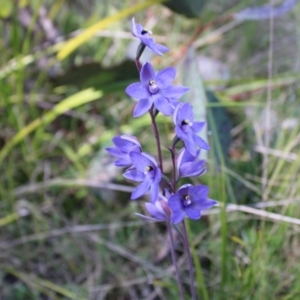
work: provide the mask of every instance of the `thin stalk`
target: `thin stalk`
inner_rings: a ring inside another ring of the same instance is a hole
[[[162,174],[163,172],[163,164],[161,148],[160,138],[154,113],[153,112],[153,104],[151,108],[149,111],[150,117],[151,117],[152,127],[156,141],[157,147],[158,156],[159,166],[161,170]]]
[[[184,300],[185,299],[184,296],[182,284],[179,273],[178,265],[177,264],[175,251],[174,240],[171,226],[169,222],[165,222],[167,223],[168,232],[170,237],[170,241],[171,245],[170,246],[171,250],[171,254],[174,267],[175,267],[175,271],[177,279],[178,287],[179,287],[180,299]]]
[[[176,176],[177,176],[176,171],[175,153],[175,147],[173,144],[173,147],[171,149],[171,154],[173,169],[173,183],[172,181],[173,186],[173,190],[176,191],[176,181],[177,183]]]
[[[195,284],[194,271],[192,258],[188,240],[188,236],[186,227],[185,220],[182,221],[183,233],[183,241],[184,247],[188,257],[189,270],[190,280],[190,289],[192,297],[192,300],[196,300],[196,293]],[[176,169],[176,160],[175,162],[176,150],[174,145],[173,145],[171,150],[171,154],[173,167],[173,188],[176,192],[176,181],[177,183],[176,176],[177,178]]]
[[[138,70],[140,71],[142,67],[141,63],[140,63],[139,59],[135,59],[135,63]]]
[[[185,249],[187,253],[188,259],[189,268],[190,280],[190,287],[192,298],[192,300],[196,300],[196,293],[195,284],[194,271],[192,258],[190,249],[189,244],[185,220],[182,221],[183,233],[183,241]]]
[[[135,60],[136,66],[139,72],[140,72],[141,68],[142,68],[142,64],[141,64],[140,60],[139,60],[142,54],[145,49],[146,46],[145,45],[141,43],[138,47],[137,52],[137,54]]]

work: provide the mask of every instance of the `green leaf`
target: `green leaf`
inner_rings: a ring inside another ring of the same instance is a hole
[[[12,148],[40,126],[44,126],[50,123],[57,117],[67,111],[74,108],[90,102],[98,99],[103,96],[103,91],[96,91],[92,89],[86,89],[75,94],[63,100],[49,111],[42,117],[35,120],[29,124],[20,131],[7,143],[5,145],[0,152],[0,164],[8,154]]]
[[[208,118],[208,122],[209,128],[213,131],[213,127],[217,131],[212,134],[218,136],[218,141],[224,157],[228,157],[228,152],[231,142],[231,137],[230,133],[233,126],[231,119],[227,111],[224,107],[208,107],[209,115],[211,115],[213,119]],[[221,103],[216,96],[212,91],[207,90],[206,94],[209,103]],[[214,151],[217,152],[217,149]]]
[[[125,60],[121,64],[107,68],[103,68],[98,62],[85,63],[79,66],[73,67],[67,70],[64,74],[51,78],[51,80],[55,86],[70,85],[74,85],[82,89],[93,87],[94,88],[103,90],[103,87],[111,86],[114,83],[120,83],[124,82],[129,83],[133,82],[138,81],[138,73],[134,62],[130,60]]]
[[[195,18],[199,17],[199,16],[206,1],[207,0],[170,0],[167,2],[163,4],[173,11],[179,14],[182,14],[189,18]]]

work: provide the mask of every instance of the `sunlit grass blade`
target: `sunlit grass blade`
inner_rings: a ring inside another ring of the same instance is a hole
[[[45,57],[45,55],[48,55],[58,51],[64,44],[64,42],[60,42],[50,47],[45,50],[38,51],[32,54],[22,55],[17,56],[10,60],[3,66],[1,67],[0,72],[0,79],[3,79],[8,76],[12,73],[21,69],[21,70],[41,58]]]
[[[14,212],[14,213],[8,215],[2,218],[0,218],[0,227],[7,225],[17,220],[19,217],[18,213]]]
[[[79,92],[63,100],[41,118],[35,120],[29,124],[15,135],[3,148],[0,152],[0,164],[12,148],[21,141],[32,132],[40,126],[45,126],[51,122],[57,117],[67,111],[74,108],[90,102],[98,99],[103,96],[103,91],[96,91],[90,88]]]
[[[90,39],[97,31],[101,30],[118,21],[150,6],[156,3],[164,2],[162,0],[150,0],[125,9],[115,14],[104,19],[93,25],[84,31],[79,35],[67,42],[63,48],[58,52],[57,57],[58,59],[62,60],[64,59],[80,46]]]

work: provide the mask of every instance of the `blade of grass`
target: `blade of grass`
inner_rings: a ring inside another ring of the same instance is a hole
[[[0,227],[7,225],[15,221],[19,218],[19,214],[15,212],[13,213],[8,215],[0,219]]]
[[[51,282],[37,277],[32,274],[26,274],[18,271],[10,267],[4,267],[3,269],[7,272],[13,275],[27,283],[29,278],[34,283],[40,286],[51,290],[70,299],[83,300],[85,299],[66,289]]]
[[[190,246],[192,254],[194,264],[196,271],[196,277],[198,294],[202,294],[204,300],[209,300],[208,292],[206,286],[202,269],[198,255],[196,251],[194,243],[190,243]],[[192,240],[192,236],[190,227],[190,223],[188,219],[186,221],[186,226],[188,235],[188,239],[191,241]]]
[[[64,59],[80,46],[90,39],[95,33],[118,21],[150,6],[154,4],[163,2],[163,0],[150,0],[138,4],[132,7],[127,8],[113,15],[106,18],[91,26],[79,35],[72,39],[68,41],[62,49],[58,52],[57,57],[60,61]]]
[[[40,58],[58,51],[60,49],[61,49],[64,44],[64,42],[60,42],[50,47],[45,50],[36,51],[35,53],[24,55],[20,55],[8,61],[0,70],[0,79],[3,79],[8,76],[15,71],[22,69],[27,66],[36,61]]]
[[[36,119],[21,130],[4,146],[0,152],[0,163],[2,162],[12,148],[21,141],[32,132],[40,126],[46,125],[53,121],[57,117],[67,111],[74,108],[98,99],[103,96],[103,91],[96,91],[90,88],[79,92],[63,100],[58,104],[50,111],[48,112],[41,118]]]
[[[213,133],[213,137],[216,150],[216,155],[219,159],[221,172],[220,171],[220,176],[216,177],[220,180],[216,180],[215,185],[217,189],[217,193],[215,194],[219,197],[217,200],[222,202],[224,206],[220,208],[221,231],[221,294],[223,289],[226,285],[227,277],[227,217],[226,206],[227,202],[226,187],[226,183],[230,185],[230,180],[226,180],[226,174],[222,171],[225,167],[225,163],[219,139],[218,133],[216,127],[215,121],[211,111],[208,109],[208,118],[210,121],[211,128]]]

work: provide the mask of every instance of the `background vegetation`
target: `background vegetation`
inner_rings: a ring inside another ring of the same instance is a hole
[[[300,7],[298,3],[290,13],[273,20],[241,22],[226,17],[250,5],[266,4],[266,1],[210,0],[201,11],[201,21],[178,14],[159,4],[141,6],[142,1],[50,0],[0,0],[1,33],[0,54],[0,298],[5,300],[36,299],[177,299],[178,293],[171,263],[165,227],[161,224],[145,223],[133,213],[143,211],[142,202],[130,202],[129,196],[132,186],[124,180],[103,150],[115,134],[122,133],[137,135],[148,152],[156,153],[147,116],[132,120],[133,102],[124,94],[124,88],[139,77],[132,59],[136,48],[130,33],[131,16],[154,32],[156,40],[170,48],[171,52],[163,57],[153,57],[153,62],[159,69],[173,64],[179,69],[177,83],[189,86],[192,93],[185,99],[194,105],[198,118],[207,119],[209,126],[206,135],[213,149],[208,155],[208,173],[195,181],[210,185],[212,198],[221,204],[198,222],[189,222],[189,232],[195,260],[198,292],[200,299],[278,299],[287,300],[300,299],[300,275],[299,271],[300,247],[300,193],[299,75]],[[177,236],[177,252],[183,277],[188,284],[187,260]],[[165,146],[172,138],[172,125],[168,118],[159,118],[160,130],[165,133]],[[71,52],[67,41],[79,36],[82,43]],[[165,149],[166,166],[171,161]]]

